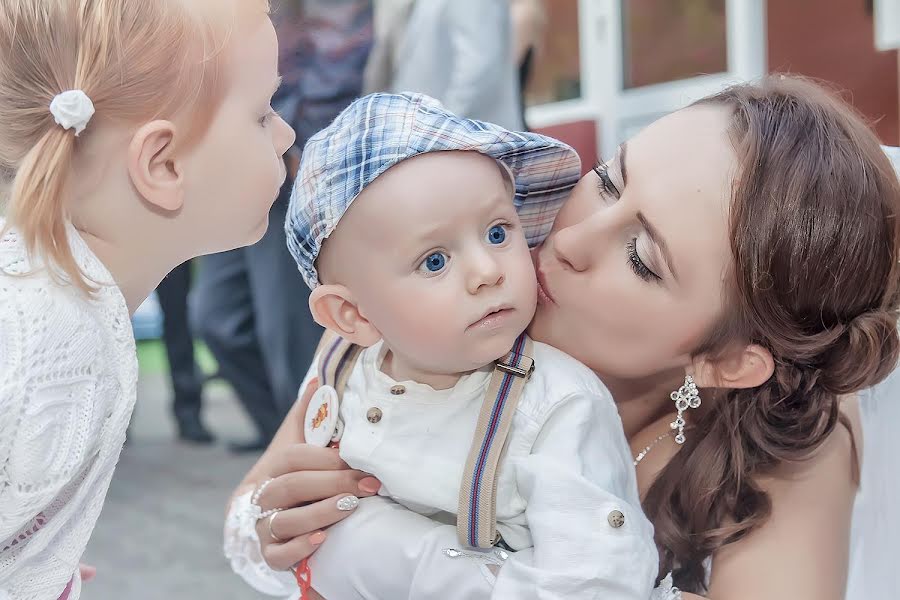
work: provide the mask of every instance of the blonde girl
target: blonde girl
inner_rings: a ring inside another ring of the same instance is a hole
[[[269,209],[285,176],[282,156],[295,140],[292,131],[269,107],[278,82],[277,43],[265,0],[3,0],[0,4],[0,179],[3,185],[0,225],[0,598],[79,598],[79,561],[98,516],[123,443],[136,395],[137,366],[129,316],[170,270],[191,257],[254,243],[264,234]]]

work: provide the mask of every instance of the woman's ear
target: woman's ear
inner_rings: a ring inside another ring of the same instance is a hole
[[[127,166],[132,183],[140,195],[151,205],[166,212],[178,211],[182,206],[184,201],[184,181],[180,159],[175,156],[174,146],[177,130],[171,121],[157,120],[144,125],[135,132],[128,149]]]
[[[382,338],[380,332],[364,317],[346,286],[329,284],[316,287],[310,294],[309,303],[310,310],[315,321],[322,326],[338,334],[345,339],[360,346],[367,347],[372,346]]]
[[[762,346],[755,344],[749,344],[725,353],[714,359],[707,357],[700,357],[693,364],[693,375],[698,387],[736,389],[744,389],[757,387],[768,381],[774,372],[774,359],[770,351]]]

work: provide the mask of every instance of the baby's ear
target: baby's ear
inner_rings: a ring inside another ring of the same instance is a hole
[[[360,346],[367,347],[374,345],[381,339],[381,334],[361,313],[348,288],[342,285],[327,284],[316,287],[310,294],[309,303],[310,310],[315,321],[322,326],[338,334],[345,339]]]

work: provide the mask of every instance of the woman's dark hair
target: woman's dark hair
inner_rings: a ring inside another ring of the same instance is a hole
[[[661,556],[660,574],[674,569],[676,584],[684,591],[704,592],[706,576],[703,561],[725,544],[739,540],[767,520],[771,501],[757,480],[783,462],[802,460],[819,447],[841,422],[840,397],[881,382],[896,365],[899,351],[898,324],[900,236],[900,181],[867,123],[848,105],[823,87],[801,78],[773,74],[758,83],[737,85],[693,104],[724,107],[732,112],[731,134],[740,166],[733,185],[729,219],[732,260],[726,291],[727,313],[697,353],[713,353],[736,341],[759,344],[773,353],[775,372],[760,388],[722,391],[680,451],[662,471],[645,496],[645,511],[654,523]]]

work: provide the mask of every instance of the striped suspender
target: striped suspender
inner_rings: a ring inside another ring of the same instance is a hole
[[[335,388],[340,398],[359,355],[363,348],[352,343],[333,333],[326,331],[319,345],[317,352],[321,357],[318,366],[319,385],[328,385]]]
[[[463,474],[458,505],[457,532],[461,543],[473,548],[490,548],[497,542],[496,517],[497,466],[504,449],[516,406],[526,383],[534,367],[532,341],[523,333],[516,341],[512,350],[505,358],[496,364],[488,390],[485,395],[477,426]]]

